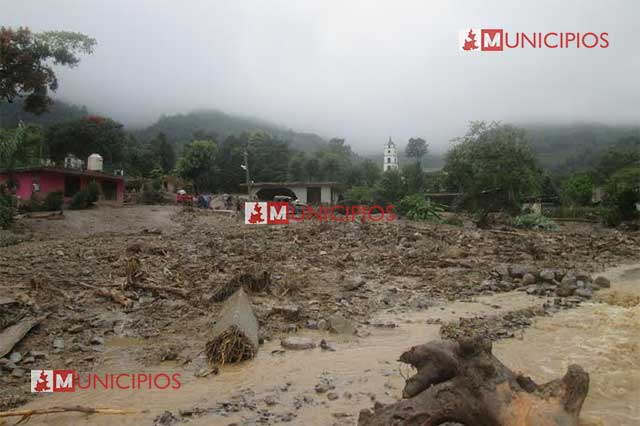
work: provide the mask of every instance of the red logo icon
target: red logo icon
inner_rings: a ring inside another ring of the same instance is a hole
[[[473,31],[473,29],[470,29],[468,33],[466,38],[464,40],[464,44],[461,48],[466,51],[474,50],[478,49],[476,38],[476,34]]]
[[[31,370],[31,391],[39,393],[44,392],[75,392],[74,370]]]

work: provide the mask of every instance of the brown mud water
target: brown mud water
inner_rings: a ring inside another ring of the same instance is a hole
[[[339,337],[327,333],[307,331],[299,334],[317,341],[327,339],[335,350],[282,351],[278,341],[266,342],[254,360],[222,367],[219,374],[197,379],[192,372],[169,362],[144,371],[181,372],[182,387],[178,390],[129,391],[123,390],[81,390],[74,393],[56,393],[43,395],[20,409],[32,409],[63,405],[77,405],[142,410],[139,414],[114,417],[71,413],[40,416],[29,421],[29,425],[102,425],[179,424],[225,426],[229,425],[278,424],[305,425],[356,425],[359,410],[372,407],[375,401],[390,403],[401,398],[405,380],[413,372],[397,362],[399,355],[413,345],[419,345],[439,337],[439,326],[435,320],[445,321],[465,317],[511,311],[541,304],[548,300],[517,292],[477,298],[472,302],[456,302],[415,313],[381,315],[380,324],[394,321],[396,328],[372,327],[367,337]],[[605,275],[611,279],[612,287],[598,294],[598,301],[560,312],[550,317],[535,318],[533,325],[516,338],[494,342],[493,354],[513,371],[522,372],[540,383],[562,376],[570,364],[580,364],[591,377],[590,390],[582,411],[581,425],[631,426],[640,424],[640,304],[640,264],[610,269]],[[104,372],[133,372],[141,369],[125,355],[129,345],[135,346],[136,342],[116,338],[108,343]],[[166,410],[172,413],[161,416]]]

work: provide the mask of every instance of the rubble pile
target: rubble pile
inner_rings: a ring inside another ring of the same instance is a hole
[[[103,351],[102,339],[117,336],[141,339],[137,346],[128,349],[130,356],[145,365],[171,358],[188,365],[211,337],[211,327],[227,298],[241,287],[251,295],[252,304],[260,329],[260,338],[274,339],[303,328],[334,330],[352,335],[378,311],[427,309],[438,301],[466,299],[481,294],[519,289],[534,295],[584,299],[608,283],[589,274],[595,270],[636,258],[640,248],[640,234],[601,228],[552,232],[516,231],[502,229],[482,230],[438,224],[400,221],[386,224],[360,223],[302,223],[285,226],[247,226],[232,218],[185,210],[172,219],[179,224],[168,229],[100,233],[88,236],[37,235],[3,247],[0,253],[0,291],[21,309],[0,310],[1,328],[27,317],[46,317],[12,350],[23,355],[21,361],[9,363],[0,358],[0,407],[6,406],[17,385],[28,379],[11,373],[29,359],[29,368],[70,365],[85,371],[100,365]],[[47,354],[44,358],[27,355],[35,352]]]

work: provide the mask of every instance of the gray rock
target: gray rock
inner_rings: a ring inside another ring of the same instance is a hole
[[[63,350],[65,347],[64,339],[62,338],[55,338],[53,342],[53,347],[54,349]]]
[[[30,351],[29,354],[36,359],[43,359],[47,358],[47,354],[45,352],[39,351]]]
[[[103,345],[105,342],[103,338],[98,336],[95,336],[91,339],[90,343],[93,345]]]
[[[325,383],[320,383],[315,386],[315,391],[318,393],[325,393],[334,388],[330,385]]]
[[[536,280],[536,278],[533,274],[529,273],[525,273],[522,279],[522,285],[530,285],[535,284]]]
[[[590,274],[584,271],[576,271],[574,274],[577,280],[586,281],[591,281],[592,279]]]
[[[23,358],[22,354],[21,353],[16,351],[11,353],[9,358],[11,362],[16,363],[16,364],[21,362]]]
[[[577,285],[573,282],[569,282],[565,283],[561,283],[561,284],[556,291],[556,294],[561,297],[568,297],[574,294],[575,290],[577,289]]]
[[[311,339],[302,337],[297,337],[293,336],[285,339],[281,341],[281,346],[287,349],[294,350],[303,350],[312,349],[316,347],[316,345]]]
[[[317,323],[317,328],[320,330],[327,330],[329,325],[328,326],[328,322],[324,319],[320,319]]]
[[[322,339],[320,343],[320,348],[324,350],[331,351],[335,351],[335,347],[334,349],[325,339]]]
[[[311,329],[317,330],[319,328],[318,325],[318,321],[312,320],[308,320],[306,323],[306,328]]]
[[[514,278],[522,278],[526,273],[530,272],[530,268],[524,265],[511,265],[509,268],[510,276]]]
[[[609,288],[611,287],[610,280],[605,277],[601,276],[597,276],[594,282],[600,288]]]
[[[589,299],[593,296],[593,291],[587,288],[580,288],[576,290],[574,294],[577,296]]]
[[[264,398],[265,403],[269,406],[272,406],[277,404],[277,400],[274,396],[270,395]]]
[[[543,269],[540,273],[540,278],[544,281],[551,282],[555,280],[555,273],[553,270],[549,269]]]
[[[561,285],[565,285],[576,286],[577,281],[574,275],[572,274],[568,274],[564,276],[561,281]]]
[[[35,357],[31,356],[27,356],[29,357],[25,357],[22,361],[22,364],[30,364],[35,362]]]
[[[355,327],[351,321],[345,318],[338,314],[335,314],[328,319],[328,328],[331,332],[341,334],[353,335],[356,331]]]
[[[18,368],[16,368],[12,370],[11,375],[12,377],[17,378],[22,378],[25,374],[25,370]]]
[[[327,392],[327,399],[332,400],[330,401],[336,400],[340,397],[335,393],[333,392],[329,392],[328,394]]]

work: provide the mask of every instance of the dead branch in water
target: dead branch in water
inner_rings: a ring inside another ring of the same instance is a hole
[[[32,416],[37,415],[52,414],[68,412],[76,412],[88,414],[122,415],[139,413],[139,411],[137,411],[109,408],[99,408],[80,406],[62,406],[58,407],[39,409],[23,410],[0,412],[0,418],[15,417],[22,417],[14,426],[27,421]]]

